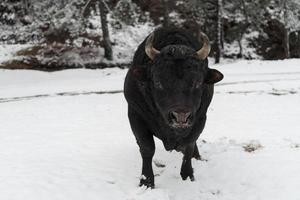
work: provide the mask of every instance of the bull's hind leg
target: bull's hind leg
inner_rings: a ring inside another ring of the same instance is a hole
[[[194,158],[197,160],[201,160],[202,159],[200,153],[199,155],[199,151],[196,142],[195,144],[194,150],[193,157]]]
[[[142,175],[140,181],[140,186],[144,186],[152,188],[154,188],[154,175],[152,165],[152,159],[154,155],[155,151],[155,145],[153,136],[150,131],[148,131],[144,122],[141,118],[138,117],[137,113],[129,109],[129,114],[128,112],[131,127],[134,134],[139,147],[142,158]]]
[[[194,155],[195,145],[195,143],[194,143],[187,146],[186,147],[184,151],[183,162],[182,160],[181,170],[180,174],[183,180],[185,180],[189,177],[191,181],[193,181],[195,180],[194,177],[192,165],[191,160]]]

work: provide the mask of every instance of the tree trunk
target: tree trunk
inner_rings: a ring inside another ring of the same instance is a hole
[[[284,11],[284,23],[285,21],[284,26],[285,26],[284,29],[284,38],[283,42],[285,58],[290,58],[290,51],[289,38],[289,34],[290,32],[288,26],[287,28],[288,20],[288,15],[287,0],[283,0],[285,1],[282,3],[284,3],[283,7]]]
[[[105,55],[104,55],[106,59],[111,60],[113,60],[113,56],[112,47],[109,34],[107,18],[107,11],[106,6],[104,0],[100,0],[99,3],[100,14],[102,30],[103,35],[103,39]]]
[[[222,0],[218,0],[218,7],[217,11],[218,12],[217,23],[217,32],[216,45],[217,49],[216,47],[215,59],[215,63],[219,63],[221,58],[222,56],[223,58],[223,49],[222,38],[223,32],[222,15],[223,5]]]
[[[22,0],[22,5],[23,3],[22,7],[23,5],[23,11],[26,16],[29,12],[29,4],[28,0]]]
[[[241,0],[241,8],[245,18],[245,23],[241,23],[241,31],[239,35],[238,41],[239,49],[240,49],[239,52],[238,56],[236,57],[241,58],[243,57],[243,49],[242,40],[245,33],[249,25],[249,19],[247,10],[245,0]]]
[[[243,52],[242,41],[242,37],[241,37],[239,38],[238,39],[239,51],[239,55],[238,53],[237,58],[242,58],[243,56]]]
[[[285,27],[284,32],[284,38],[283,42],[284,50],[285,58],[290,58],[290,52],[289,37],[289,32],[288,28]]]
[[[85,5],[82,10],[82,15],[85,19],[86,18],[90,15],[90,11],[91,7],[97,5],[96,1],[98,0],[87,0],[86,4]]]
[[[163,10],[163,15],[164,13],[163,20],[163,26],[165,27],[169,27],[170,23],[169,14],[169,7],[168,0],[162,0]]]

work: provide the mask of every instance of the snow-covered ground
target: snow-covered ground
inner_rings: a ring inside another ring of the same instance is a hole
[[[19,50],[25,49],[33,45],[24,44],[20,44],[10,45],[1,44],[0,47],[0,66],[3,63],[7,62],[13,59],[14,58],[18,58],[18,55],[17,57],[16,52],[21,51]]]
[[[0,199],[21,200],[27,199],[34,200],[100,200],[110,199],[117,200],[239,200],[300,200],[300,122],[300,60],[272,61],[242,61],[214,66],[225,74],[225,80],[216,85],[216,93],[208,113],[207,125],[198,143],[200,153],[206,161],[193,161],[196,182],[182,181],[179,174],[182,155],[176,152],[166,152],[160,141],[156,140],[157,148],[153,164],[156,177],[156,188],[152,190],[138,187],[139,178],[141,170],[141,159],[127,119],[127,105],[121,91],[126,70],[115,69],[95,70],[69,70],[52,73],[32,71],[19,71],[0,70]],[[158,163],[163,163],[166,167],[158,167]]]

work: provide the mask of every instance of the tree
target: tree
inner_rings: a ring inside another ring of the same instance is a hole
[[[299,17],[300,15],[300,2],[297,0],[282,0],[281,5],[283,14],[282,15],[282,22],[285,26],[284,34],[284,38],[283,42],[284,46],[284,50],[286,58],[290,58],[290,36],[291,32],[295,32],[300,31]]]
[[[30,7],[28,0],[22,0],[23,7],[24,13],[25,15],[29,13],[29,5]]]
[[[249,19],[248,8],[249,6],[247,2],[247,0],[227,0],[223,7],[224,29],[225,41],[229,43],[235,42],[236,40],[238,45],[239,49],[237,56],[237,58],[242,58],[244,55],[244,48],[247,48],[242,45],[246,44],[244,42],[246,32],[249,31],[249,24],[250,26]],[[232,56],[236,56],[234,55],[229,55]]]
[[[108,27],[107,14],[109,10],[108,6],[105,1],[106,0],[99,0],[97,3],[97,0],[89,0],[84,7],[82,13],[84,17],[87,17],[91,7],[96,5],[97,4],[98,4],[100,12],[100,17],[103,40],[104,52],[104,57],[109,60],[113,60],[113,56],[112,45],[110,40],[110,36]]]
[[[283,40],[285,56],[286,58],[290,58],[290,48],[289,41],[290,27],[288,26],[286,26],[284,32],[284,40]],[[283,0],[283,12],[284,24],[288,24],[289,23],[288,20],[288,14],[289,16],[288,9],[287,0]]]
[[[281,22],[284,28],[283,33],[284,31],[284,37],[282,41],[283,46],[284,50],[285,58],[290,58],[290,36],[291,32],[300,30],[299,18],[300,12],[300,2],[297,0],[284,0],[280,1],[272,0],[270,4],[270,5],[274,7],[276,9],[271,10],[270,13],[272,14],[271,17],[273,19],[275,18]]]
[[[249,25],[249,20],[246,4],[245,0],[240,0],[241,7],[243,15],[244,15],[244,19],[243,22],[240,23],[240,30],[241,30],[239,35],[238,36],[238,40],[239,48],[240,48],[238,56],[239,58],[243,57],[243,51],[242,40],[245,33]]]
[[[145,22],[149,21],[148,15],[144,13],[136,3],[131,0],[122,0],[118,1],[111,14],[111,17],[116,20],[112,22],[116,24],[114,24],[112,25],[118,24],[119,28],[122,28],[123,22],[125,26],[126,25],[134,26],[139,23],[141,22]]]
[[[281,47],[283,50],[284,58],[290,58],[290,35],[292,32],[296,32],[300,30],[299,16],[300,10],[300,4],[299,0],[264,0],[267,2],[265,7],[261,9],[264,11],[263,17],[264,15],[264,20],[261,21],[265,23],[266,23],[278,21],[280,23],[278,26],[281,30],[278,34],[278,35],[282,34],[283,36],[279,39],[281,39]]]
[[[218,14],[217,15],[217,34],[216,43],[217,45],[215,57],[215,63],[219,63],[220,62],[220,58],[223,57],[223,38],[222,40],[223,34],[223,22],[222,24],[223,16],[223,4],[222,0],[218,0],[217,9]]]
[[[108,26],[107,17],[108,7],[104,0],[100,0],[99,3],[100,14],[101,24],[103,36],[103,42],[105,53],[105,58],[107,58],[109,60],[113,60],[113,56],[112,47],[110,39]]]
[[[162,0],[163,6],[163,20],[164,18],[163,22],[163,26],[165,27],[169,27],[170,26],[169,11],[170,13],[169,4],[168,0]]]

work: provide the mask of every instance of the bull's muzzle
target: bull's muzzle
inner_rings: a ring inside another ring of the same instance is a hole
[[[187,128],[191,126],[192,118],[192,112],[188,110],[184,109],[177,109],[175,110],[171,110],[169,113],[169,125],[174,128]]]

